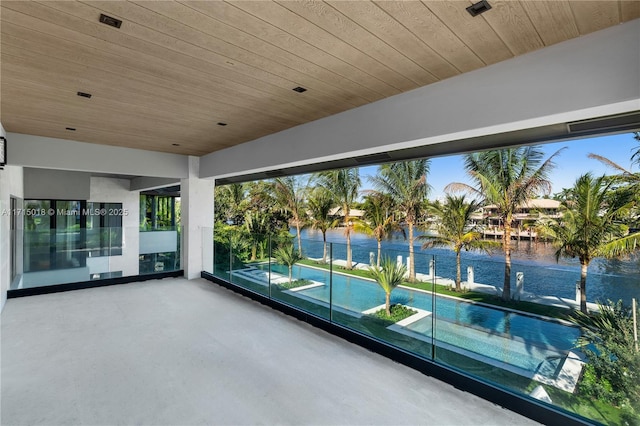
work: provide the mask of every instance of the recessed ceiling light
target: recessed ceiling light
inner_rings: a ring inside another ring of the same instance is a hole
[[[174,146],[180,146],[180,144],[176,143],[171,144]]]
[[[227,126],[227,123],[222,122],[218,122],[217,125],[222,126]]]
[[[466,8],[470,15],[474,17],[482,13],[483,13],[492,8],[492,7],[488,2],[487,0],[482,0]]]
[[[76,131],[76,128],[68,127],[66,127],[66,130],[72,131]]]
[[[298,93],[302,93],[306,91],[307,91],[307,89],[303,87],[299,86],[294,88],[291,90],[298,92]]]
[[[100,14],[99,22],[100,20],[100,22],[105,24],[116,28],[120,28],[122,23],[122,21],[118,19],[102,14]]]
[[[91,94],[84,92],[82,92],[78,91],[77,94],[78,96],[87,98],[91,98],[92,96]]]

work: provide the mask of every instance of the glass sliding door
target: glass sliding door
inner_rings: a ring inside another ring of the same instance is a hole
[[[25,206],[24,247],[24,272],[31,272],[48,270],[52,268],[51,255],[51,251],[55,249],[55,244],[52,245],[51,219],[52,221],[52,203],[50,200],[25,200]]]
[[[82,201],[54,201],[56,214],[52,217],[55,221],[54,245],[55,249],[54,262],[54,269],[66,269],[86,266],[85,238],[86,222],[86,217],[82,213],[86,206],[86,202]]]

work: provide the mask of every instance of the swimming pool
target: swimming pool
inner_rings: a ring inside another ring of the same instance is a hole
[[[429,343],[434,342],[436,346],[456,351],[473,358],[530,378],[544,371],[545,375],[555,374],[580,335],[579,328],[563,323],[489,307],[445,296],[434,297],[430,293],[398,287],[392,292],[391,303],[399,303],[431,312],[431,315],[403,326],[393,325],[390,329]],[[374,282],[355,277],[334,273],[332,279],[332,306],[357,314],[385,303],[385,292]],[[328,304],[330,295],[328,271],[297,265],[293,269],[294,279],[302,278],[327,284],[322,286],[296,291],[298,295],[322,304]],[[285,266],[272,264],[272,271],[284,275],[289,274]]]

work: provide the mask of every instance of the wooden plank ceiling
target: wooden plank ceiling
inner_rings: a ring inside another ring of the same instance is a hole
[[[7,131],[182,154],[201,155],[388,97],[572,38],[640,17],[640,1],[489,1],[493,9],[473,18],[465,10],[472,1],[194,1],[172,2],[150,1],[1,1],[1,99],[0,120]],[[101,13],[123,20],[119,30],[98,22]],[[77,96],[78,91],[92,94],[91,99]],[[292,91],[297,85],[308,89],[303,93]]]

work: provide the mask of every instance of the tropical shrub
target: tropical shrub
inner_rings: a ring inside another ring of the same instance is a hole
[[[585,396],[601,400],[621,407],[628,406],[635,407],[636,413],[640,405],[640,353],[634,339],[632,312],[631,308],[625,307],[621,301],[614,303],[610,301],[606,305],[598,304],[599,309],[598,313],[588,314],[579,311],[574,314],[573,321],[581,326],[583,334],[578,342],[587,358],[587,364],[583,373],[583,377],[578,386],[578,392]]]

